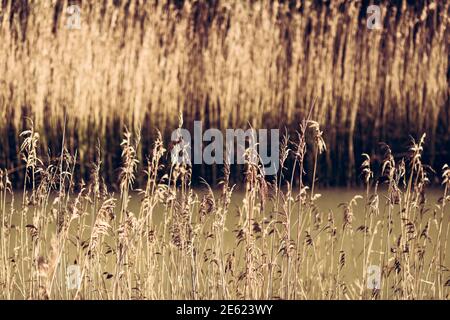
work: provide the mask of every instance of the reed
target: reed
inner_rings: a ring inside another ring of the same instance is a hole
[[[103,172],[101,161],[97,162],[88,183],[75,183],[72,178],[78,169],[75,156],[67,152],[64,144],[57,162],[41,154],[37,147],[39,134],[32,124],[22,135],[26,176],[28,180],[22,201],[16,199],[7,170],[0,169],[0,267],[0,298],[7,299],[444,299],[450,299],[450,280],[447,273],[449,232],[449,190],[450,170],[446,164],[441,170],[442,196],[436,203],[431,203],[426,193],[432,171],[421,159],[427,143],[424,135],[417,141],[412,140],[408,156],[397,161],[391,148],[386,145],[383,166],[378,174],[372,170],[370,157],[366,154],[361,168],[366,187],[364,196],[356,195],[327,212],[321,210],[319,184],[302,182],[299,191],[291,183],[295,168],[291,170],[284,165],[286,159],[296,160],[303,178],[308,168],[303,166],[303,156],[311,151],[317,163],[325,151],[324,134],[316,121],[304,120],[295,139],[284,136],[280,154],[282,166],[276,180],[266,180],[257,152],[250,147],[246,150],[244,174],[245,182],[242,197],[235,200],[236,190],[229,180],[229,165],[225,164],[221,189],[215,190],[204,181],[205,189],[192,188],[191,167],[184,162],[166,166],[160,161],[169,154],[159,133],[145,165],[137,162],[135,155],[140,146],[139,133],[125,132],[122,144],[123,160],[118,177],[121,187],[118,194],[110,193],[102,178]],[[80,286],[71,287],[66,273],[70,265],[80,266]],[[145,189],[135,189],[135,178],[143,171],[146,178]],[[374,266],[380,269],[378,286],[373,287],[372,271]],[[138,200],[138,206],[130,205],[133,198]],[[310,133],[313,138],[309,143],[305,137]]]
[[[114,170],[120,165],[120,146],[115,143],[127,126],[132,133],[143,123],[143,148],[149,148],[155,137],[153,127],[161,128],[164,140],[177,123],[176,116],[182,110],[188,124],[195,119],[217,128],[244,128],[249,121],[254,128],[286,126],[293,133],[301,119],[306,118],[311,104],[318,97],[312,116],[327,133],[328,152],[317,164],[327,184],[355,184],[358,180],[357,163],[361,153],[375,154],[378,141],[387,141],[396,148],[406,143],[408,135],[427,133],[429,146],[423,156],[432,166],[441,167],[449,156],[450,130],[448,61],[449,51],[449,3],[445,1],[426,1],[415,4],[405,1],[382,5],[382,31],[366,29],[366,1],[237,1],[105,1],[101,3],[81,1],[81,30],[66,29],[68,1],[23,2],[7,0],[0,7],[0,144],[0,166],[15,169],[21,164],[17,154],[20,143],[17,137],[28,125],[23,117],[31,117],[40,133],[41,150],[60,148],[63,130],[66,136],[66,146],[72,154],[78,149],[79,169],[75,178],[87,180],[97,155],[97,141],[101,141],[104,151],[101,155],[106,183],[117,183]],[[17,188],[24,172],[20,170],[12,173]],[[136,150],[139,161],[144,161],[144,152]],[[312,154],[304,162],[311,164],[315,161]],[[231,179],[239,174],[232,168]]]

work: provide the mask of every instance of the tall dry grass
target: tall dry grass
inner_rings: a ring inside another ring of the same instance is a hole
[[[66,116],[66,145],[72,152],[77,149],[81,177],[86,179],[98,154],[96,148],[99,139],[105,148],[102,159],[108,183],[116,180],[114,170],[120,162],[120,150],[115,143],[126,125],[132,131],[143,124],[143,150],[152,146],[154,126],[161,129],[164,137],[177,125],[176,115],[182,110],[188,124],[194,119],[205,121],[205,127],[232,128],[247,126],[248,121],[254,128],[286,126],[292,130],[305,117],[313,100],[318,97],[313,116],[327,132],[328,153],[318,165],[329,183],[353,183],[357,178],[356,165],[362,152],[374,155],[378,141],[388,141],[397,146],[405,143],[405,137],[426,132],[429,138],[429,149],[425,155],[431,164],[442,166],[442,159],[448,158],[449,136],[449,3],[445,1],[427,1],[413,5],[401,0],[394,4],[382,3],[383,30],[368,30],[365,25],[366,1],[331,1],[328,5],[315,1],[177,1],[124,1],[82,2],[82,30],[66,30],[66,0],[32,2],[2,1],[0,16],[0,163],[10,169],[19,165],[17,133],[26,129],[25,115],[31,118],[42,133],[41,148],[59,149]],[[304,161],[312,165],[314,159],[308,156]],[[143,161],[143,153],[138,151],[137,158]]]
[[[255,150],[250,148],[246,150],[244,195],[240,201],[232,201],[235,186],[229,182],[230,167],[226,164],[220,190],[215,191],[205,182],[203,192],[192,189],[192,168],[182,163],[164,166],[161,161],[167,152],[159,132],[147,162],[141,164],[136,158],[136,151],[139,147],[139,132],[125,131],[122,145],[122,164],[118,178],[121,186],[119,194],[111,194],[102,178],[104,165],[98,160],[88,182],[77,185],[73,179],[76,169],[76,155],[68,154],[64,142],[55,165],[39,153],[40,136],[32,126],[23,133],[23,147],[24,175],[28,181],[22,199],[16,200],[7,169],[0,170],[0,298],[13,299],[450,299],[450,282],[448,250],[450,225],[449,210],[450,168],[446,165],[441,169],[442,196],[433,204],[427,196],[430,169],[421,158],[426,145],[425,134],[417,141],[411,141],[407,157],[398,159],[388,145],[384,146],[383,165],[379,172],[373,172],[370,156],[365,155],[361,168],[365,192],[324,212],[318,203],[321,196],[317,185],[305,183],[303,160],[308,153],[314,153],[314,164],[327,152],[323,134],[317,121],[303,120],[296,137],[285,136],[280,151],[282,166],[275,180],[266,181]],[[69,288],[65,277],[69,265],[80,266],[80,287]],[[380,288],[370,289],[370,269],[374,266],[380,267]],[[144,170],[146,178],[145,189],[135,189],[135,178]],[[295,164],[291,170],[283,166],[287,157],[295,157]],[[292,186],[296,171],[300,171],[299,189]],[[140,206],[130,206],[132,195],[140,200]],[[315,139],[307,144],[305,136],[310,131]],[[230,229],[229,222],[235,215],[234,224]]]

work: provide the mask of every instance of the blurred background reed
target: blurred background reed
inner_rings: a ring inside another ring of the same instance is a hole
[[[205,128],[286,128],[292,135],[315,101],[312,117],[324,130],[328,151],[320,163],[320,183],[327,185],[354,185],[357,181],[362,152],[368,153],[376,163],[380,161],[379,141],[389,142],[394,151],[404,150],[409,142],[408,133],[416,138],[428,133],[424,161],[439,169],[450,157],[449,54],[450,50],[449,1],[120,1],[20,1],[2,0],[0,15],[0,167],[9,169],[14,181],[19,183],[24,170],[17,170],[24,164],[18,156],[20,145],[19,133],[29,126],[27,117],[32,119],[45,153],[51,158],[59,155],[64,128],[66,145],[71,153],[78,150],[77,179],[87,178],[97,157],[96,147],[101,144],[105,179],[110,185],[116,182],[121,152],[120,143],[125,126],[131,130],[141,127],[142,141],[138,156],[142,161],[149,153],[158,128],[167,140],[171,131],[177,127],[179,111],[183,113],[185,126],[191,128],[194,120],[202,120]],[[381,5],[382,30],[371,30],[366,27],[366,8],[372,3]],[[81,9],[81,30],[66,29],[67,16],[66,7],[77,3]],[[213,183],[217,180],[218,168],[194,167],[194,176],[202,175]],[[234,179],[240,180],[240,170],[234,169]],[[306,165],[312,163],[312,155]]]

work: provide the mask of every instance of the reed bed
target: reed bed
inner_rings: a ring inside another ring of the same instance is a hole
[[[20,199],[16,197],[7,170],[0,170],[0,298],[5,299],[450,299],[449,240],[450,169],[446,164],[441,171],[442,195],[436,203],[430,203],[426,193],[431,169],[423,163],[422,156],[426,143],[425,135],[410,144],[407,158],[397,158],[389,146],[385,144],[382,166],[379,173],[372,172],[371,158],[364,154],[360,172],[365,187],[361,194],[327,212],[322,211],[317,202],[321,195],[317,183],[307,184],[303,180],[307,170],[320,171],[316,165],[309,168],[303,163],[307,154],[312,152],[315,164],[327,153],[323,133],[317,121],[302,120],[296,136],[284,136],[280,149],[281,169],[274,179],[267,180],[251,146],[246,152],[244,195],[239,203],[231,201],[236,186],[229,182],[229,166],[225,165],[220,189],[215,190],[206,183],[201,191],[192,187],[192,170],[183,162],[164,167],[162,160],[168,152],[159,133],[145,163],[137,160],[140,132],[125,131],[121,145],[122,163],[118,177],[121,192],[112,194],[103,180],[103,164],[100,160],[95,163],[88,182],[77,184],[73,181],[78,154],[70,154],[63,143],[56,160],[45,160],[39,152],[41,136],[32,126],[21,134],[21,157],[24,164],[25,188]],[[66,273],[70,265],[80,266],[80,287],[68,288]],[[374,265],[380,268],[380,286],[369,290],[370,270]],[[145,188],[135,189],[135,178],[143,172],[146,178]],[[300,171],[298,188],[292,188],[295,171]],[[133,197],[140,198],[140,206],[132,208],[129,201]],[[227,220],[237,215],[233,228],[227,228]],[[292,169],[285,168],[287,158],[295,161]],[[363,215],[356,215],[357,203],[362,204]]]
[[[397,1],[381,2],[383,30],[369,30],[366,26],[366,11],[369,1],[149,1],[8,1],[2,1],[0,8],[0,165],[9,169],[20,166],[18,133],[28,128],[24,117],[31,117],[40,133],[42,150],[59,150],[65,122],[66,146],[71,152],[78,151],[79,168],[77,180],[87,179],[92,168],[88,164],[96,161],[98,140],[106,150],[101,154],[106,182],[115,182],[115,170],[120,162],[120,148],[116,142],[126,126],[132,131],[142,124],[142,149],[149,149],[155,138],[154,127],[160,128],[164,138],[177,124],[176,116],[182,110],[188,123],[195,119],[204,121],[206,127],[227,128],[245,127],[249,123],[255,128],[274,128],[286,125],[293,135],[297,124],[305,117],[313,100],[317,99],[313,117],[326,130],[328,151],[318,164],[327,184],[353,184],[358,180],[357,163],[362,152],[375,155],[378,141],[389,141],[394,147],[405,147],[409,134],[416,136],[427,132],[429,147],[423,157],[432,165],[441,168],[450,148],[449,77],[449,1]],[[81,30],[68,30],[66,8],[73,3],[81,6]],[[23,181],[22,171],[15,171],[13,181]],[[137,158],[143,162],[145,154],[138,149]],[[312,165],[314,159],[308,156],[304,161]]]

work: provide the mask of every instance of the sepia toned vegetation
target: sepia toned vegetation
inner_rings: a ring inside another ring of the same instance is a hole
[[[57,160],[45,161],[39,153],[40,135],[32,126],[22,133],[21,155],[24,162],[25,189],[18,199],[6,170],[0,170],[0,298],[5,299],[450,299],[449,240],[450,169],[446,164],[440,173],[442,186],[437,203],[431,203],[426,193],[430,168],[423,163],[422,154],[426,145],[425,135],[418,141],[412,141],[407,157],[397,160],[389,146],[385,144],[382,166],[378,174],[372,171],[371,159],[365,154],[361,169],[365,192],[327,212],[317,204],[321,196],[317,185],[303,183],[305,156],[312,152],[315,165],[326,150],[322,131],[316,121],[302,120],[296,136],[284,136],[280,152],[281,169],[274,181],[267,181],[253,149],[246,149],[245,181],[242,199],[231,202],[236,186],[229,183],[229,168],[226,164],[220,190],[214,190],[205,182],[203,191],[191,188],[191,168],[183,163],[165,167],[160,160],[168,153],[158,133],[147,163],[137,161],[140,133],[125,132],[121,145],[122,157],[119,179],[120,193],[112,194],[102,179],[104,165],[98,160],[87,183],[75,184],[73,180],[78,154],[70,154],[64,146]],[[81,286],[74,289],[67,288],[66,271],[71,264],[81,267]],[[379,289],[370,289],[368,269],[377,265],[381,272]],[[135,179],[143,170],[146,182],[144,189],[134,189]],[[283,166],[289,157],[295,158],[292,171]],[[299,175],[298,188],[292,188],[295,172],[303,172]],[[132,197],[139,198],[139,206],[131,207],[130,201]],[[307,144],[305,136],[309,131],[313,136],[313,141]],[[318,173],[316,164],[313,175]]]
[[[6,0],[0,5],[0,165],[8,169],[16,182],[23,181],[22,170],[14,170],[20,166],[18,133],[27,128],[26,116],[31,118],[39,131],[42,151],[61,149],[61,139],[65,122],[65,145],[72,154],[77,150],[78,167],[76,180],[87,179],[98,154],[97,147],[99,140],[105,149],[101,155],[106,183],[116,183],[115,170],[120,162],[119,134],[127,127],[132,131],[142,125],[142,148],[135,152],[141,163],[155,139],[154,128],[161,128],[164,141],[177,124],[177,115],[182,110],[187,124],[201,119],[207,127],[226,128],[242,128],[250,124],[255,128],[288,128],[293,135],[297,123],[306,117],[311,103],[317,101],[312,117],[326,130],[328,151],[318,164],[325,184],[353,184],[358,181],[356,168],[362,151],[374,156],[378,151],[378,141],[385,141],[397,147],[405,147],[409,135],[417,137],[427,132],[429,147],[423,156],[431,164],[440,168],[449,157],[450,144],[449,121],[449,1],[421,1],[414,4],[404,1],[382,2],[382,30],[369,30],[366,26],[367,1],[167,1],[76,1],[81,7],[81,30],[70,30],[65,27],[69,2],[61,0],[31,2]],[[216,183],[216,171],[204,175],[212,183]],[[315,162],[311,154],[304,161],[310,166]],[[232,169],[231,176],[239,180],[239,172]],[[382,159],[373,157],[374,164],[380,165]],[[194,168],[193,174],[205,173]]]
[[[222,0],[208,1],[158,0],[50,1],[0,0],[0,299],[403,299],[450,299],[450,166],[450,66],[450,2],[433,0],[416,1]],[[168,142],[171,133],[183,128],[191,130],[195,120],[203,122],[204,129],[281,128],[280,169],[275,176],[266,176],[255,146],[245,145],[245,164],[212,166],[171,162],[171,154],[181,139]],[[381,8],[381,29],[367,29],[367,6],[376,2]],[[81,29],[68,29],[68,6],[75,4],[81,8]],[[337,200],[324,190],[330,185],[357,185],[361,188],[336,191]],[[67,279],[73,266],[80,269],[80,286]],[[380,270],[379,287],[373,285]],[[330,197],[328,209],[322,203]]]

